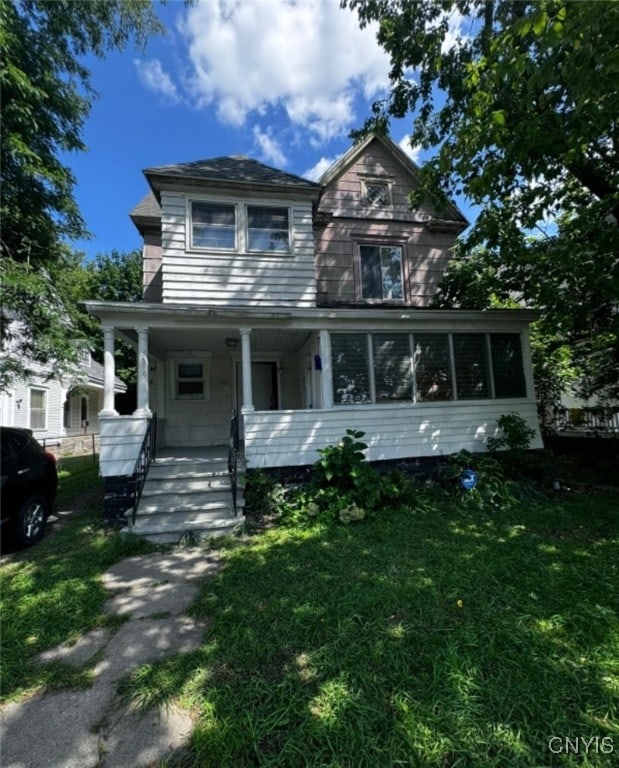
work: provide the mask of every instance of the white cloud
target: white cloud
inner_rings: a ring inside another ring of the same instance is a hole
[[[177,103],[181,100],[176,87],[169,74],[165,72],[160,61],[157,59],[145,60],[135,59],[134,63],[136,67],[139,79],[146,88],[161,96],[166,100],[172,103]]]
[[[301,175],[311,181],[318,181],[322,176],[342,155],[331,158],[321,157],[319,161],[311,168],[302,173]]]
[[[257,124],[253,130],[254,140],[260,151],[261,160],[272,163],[279,167],[287,165],[287,159],[278,142],[272,136],[271,132],[268,130],[264,133]]]
[[[410,159],[416,164],[418,164],[422,148],[420,145],[411,145],[411,137],[407,133],[399,142],[399,146]]]
[[[355,122],[353,107],[355,95],[362,93],[366,99],[375,98],[388,84],[389,60],[375,40],[375,27],[360,30],[357,15],[341,7],[332,0],[207,0],[188,8],[179,28],[187,44],[190,74],[187,83],[194,101],[201,107],[214,105],[219,119],[228,124],[243,125],[250,113],[265,115],[268,109],[283,109],[291,122],[309,131],[316,144],[344,134]]]

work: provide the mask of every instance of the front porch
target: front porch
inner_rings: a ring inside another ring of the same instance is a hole
[[[309,465],[317,461],[319,449],[338,442],[349,427],[365,431],[370,462],[446,455],[464,449],[474,452],[485,450],[485,440],[496,433],[499,417],[515,411],[536,432],[531,447],[541,447],[534,393],[527,327],[534,315],[530,312],[503,310],[488,312],[400,309],[359,311],[348,309],[231,309],[168,305],[134,305],[93,303],[88,306],[105,324],[105,394],[101,420],[101,474],[106,478],[134,476],[147,426],[153,413],[158,413],[157,446],[159,471],[151,468],[140,509],[165,535],[165,514],[182,508],[191,530],[215,496],[198,500],[199,484],[215,490],[214,477],[225,470],[231,413],[238,413],[240,439],[244,446],[243,465],[250,469]],[[117,333],[135,344],[138,364],[137,410],[130,416],[119,416],[114,407],[114,337]]]

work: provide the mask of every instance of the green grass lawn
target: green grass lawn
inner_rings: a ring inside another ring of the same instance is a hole
[[[125,685],[125,693],[144,705],[179,697],[199,715],[187,765],[239,768],[243,766],[323,766],[359,768],[382,766],[497,766],[610,766],[619,753],[619,730],[616,707],[619,693],[619,536],[617,495],[578,495],[494,513],[466,512],[432,494],[406,508],[349,526],[320,524],[306,529],[277,528],[256,536],[248,545],[232,546],[226,553],[226,567],[205,585],[193,613],[209,623],[205,644],[198,653],[143,668]],[[569,737],[600,737],[588,754],[553,754],[548,743],[556,750]],[[615,755],[608,755],[609,737],[614,739]]]
[[[5,555],[0,564],[0,600],[1,632],[0,700],[15,699],[41,690],[91,684],[88,670],[72,670],[61,664],[44,667],[36,664],[36,656],[42,651],[64,641],[77,640],[84,632],[115,620],[102,614],[101,609],[106,596],[100,577],[109,566],[124,556],[153,549],[143,541],[125,537],[103,527],[102,505],[103,494],[97,466],[90,457],[73,457],[58,461],[59,485],[57,508],[62,513],[80,506],[80,511],[67,516],[61,526],[51,518],[52,525],[42,540],[31,548]]]
[[[141,706],[176,700],[193,709],[197,724],[182,767],[242,768],[246,766],[369,768],[400,766],[451,768],[561,766],[584,768],[613,766],[619,753],[619,545],[618,494],[577,493],[492,511],[465,510],[454,497],[430,491],[413,496],[409,505],[348,525],[319,522],[304,528],[279,526],[223,547],[224,568],[204,583],[192,614],[208,623],[200,651],[142,667],[123,683],[122,692]],[[2,694],[10,699],[49,687],[89,685],[89,669],[70,671],[61,665],[39,667],[34,658],[40,651],[109,621],[100,612],[105,597],[99,576],[117,559],[151,547],[102,529],[100,507],[71,519],[36,546],[2,564]],[[565,739],[584,738],[578,754],[566,754]]]

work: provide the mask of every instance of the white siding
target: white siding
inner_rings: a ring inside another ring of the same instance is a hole
[[[268,255],[258,253],[189,251],[186,229],[187,198],[197,199],[180,193],[164,192],[162,196],[162,290],[164,303],[187,303],[200,305],[237,307],[248,306],[278,306],[311,307],[315,305],[314,243],[313,239],[311,202],[292,203],[292,252],[288,254]],[[268,203],[283,205],[282,201],[272,201],[261,199],[245,199],[241,204]]]
[[[367,458],[372,461],[446,455],[465,449],[474,452],[484,451],[486,438],[497,433],[497,420],[504,414],[514,412],[519,414],[536,433],[531,448],[542,448],[535,401],[495,400],[482,402],[449,402],[429,405],[421,404],[414,405],[337,407],[332,409],[276,412],[258,412],[245,415],[245,454],[249,468],[258,468],[309,465],[319,458],[318,449],[338,442],[349,428],[365,431],[364,441],[368,444]]]
[[[100,428],[100,472],[102,477],[113,476],[123,476],[133,474],[146,431],[148,421],[142,418],[127,416],[109,417],[101,419]]]

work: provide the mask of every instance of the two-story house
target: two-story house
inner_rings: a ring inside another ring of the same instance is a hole
[[[416,167],[391,139],[373,134],[353,147],[315,183],[237,155],[144,170],[150,190],[130,215],[144,239],[144,301],[137,303],[87,302],[88,310],[100,318],[105,336],[105,403],[101,415],[101,471],[107,479],[132,475],[150,416],[157,412],[159,456],[179,461],[212,455],[228,441],[231,412],[238,411],[244,459],[249,469],[309,465],[318,458],[317,449],[338,441],[349,427],[365,431],[369,461],[445,455],[463,449],[482,452],[502,413],[518,412],[536,432],[534,447],[540,447],[527,327],[535,314],[525,310],[470,311],[429,309],[453,242],[468,223],[454,205],[439,216],[430,206],[412,210],[408,196],[416,184]],[[118,333],[136,343],[138,358],[138,409],[132,417],[118,417],[113,406],[114,338]],[[168,507],[184,506],[178,495],[167,497]]]

